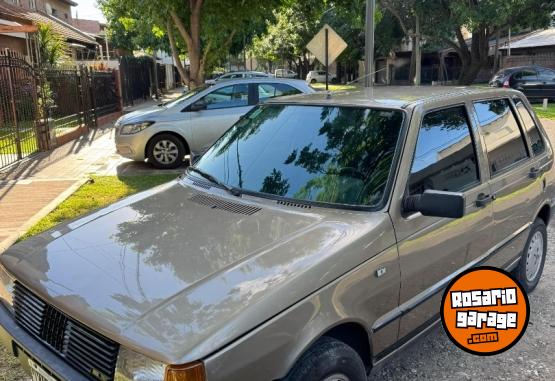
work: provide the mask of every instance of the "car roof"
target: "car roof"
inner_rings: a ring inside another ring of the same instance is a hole
[[[502,69],[498,72],[512,72],[520,70],[529,69],[543,69],[550,70],[552,71],[553,69],[546,67],[545,67],[538,65],[524,65],[526,66],[521,66],[511,67],[503,69]]]
[[[266,73],[258,71],[233,71],[229,72],[223,74],[225,75],[232,74],[248,74],[252,73],[261,74],[266,74]]]
[[[267,103],[277,103],[316,105],[377,107],[398,108],[406,108],[420,104],[451,101],[452,103],[461,102],[471,99],[486,98],[496,96],[508,96],[518,94],[518,92],[510,89],[470,87],[442,86],[374,86],[376,87],[354,91],[329,92],[321,91],[314,93],[289,96],[271,99]]]
[[[223,81],[218,82],[210,88],[223,87],[235,84],[246,83],[277,83],[296,84],[301,85],[301,84],[305,87],[307,86],[306,81],[291,78],[261,77],[254,78],[241,78],[231,79]]]

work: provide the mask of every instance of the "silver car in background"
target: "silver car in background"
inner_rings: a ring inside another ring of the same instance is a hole
[[[273,75],[262,72],[256,71],[235,71],[233,72],[225,73],[213,79],[206,80],[205,83],[208,84],[214,84],[220,81],[230,80],[235,79],[260,78],[269,78]]]
[[[301,80],[266,78],[252,78],[218,82],[216,85],[200,87],[185,94],[176,100],[151,108],[127,114],[117,121],[115,139],[117,151],[120,155],[136,161],[143,161],[147,159],[150,164],[161,169],[180,167],[186,155],[197,155],[203,153],[229,128],[256,105],[269,99],[281,96],[315,92],[308,84]]]

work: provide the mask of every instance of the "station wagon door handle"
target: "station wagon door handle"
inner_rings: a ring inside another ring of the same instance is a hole
[[[536,168],[532,168],[529,173],[529,177],[532,179],[536,179],[541,175],[542,171],[540,169]]]
[[[494,196],[487,194],[482,194],[484,193],[480,194],[479,194],[477,199],[476,200],[476,206],[480,208],[482,208],[486,206],[492,202],[495,198]]]

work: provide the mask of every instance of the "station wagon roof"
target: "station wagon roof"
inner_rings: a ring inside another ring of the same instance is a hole
[[[315,93],[290,96],[273,99],[267,103],[279,103],[316,105],[326,105],[335,106],[339,105],[350,106],[377,107],[404,108],[418,104],[450,100],[459,101],[478,98],[480,94],[486,97],[504,94],[510,94],[511,90],[492,88],[444,86],[422,86],[418,87],[404,86],[378,86],[364,90],[332,92],[320,91]]]

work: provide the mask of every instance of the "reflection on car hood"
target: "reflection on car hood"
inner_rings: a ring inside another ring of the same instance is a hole
[[[96,330],[128,347],[158,360],[170,363],[182,363],[203,357],[291,305],[347,270],[342,266],[354,266],[346,260],[325,263],[324,272],[314,277],[305,277],[311,267],[331,258],[329,247],[343,238],[352,238],[353,226],[327,218],[322,213],[283,207],[269,202],[259,204],[214,191],[218,200],[258,208],[253,215],[235,213],[211,207],[208,195],[180,180],[137,195],[12,247],[1,256],[0,261],[19,280],[61,310]],[[357,226],[371,229],[388,217],[384,215],[373,222],[367,218]]]
[[[149,120],[149,117],[152,118],[157,116],[165,111],[167,108],[159,106],[154,106],[148,108],[132,112],[125,115],[120,118],[118,122],[121,125],[140,122]]]

